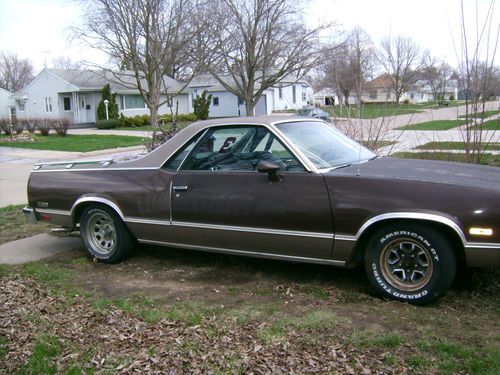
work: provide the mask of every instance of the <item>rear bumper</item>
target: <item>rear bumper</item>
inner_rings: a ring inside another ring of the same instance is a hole
[[[468,244],[465,248],[465,254],[468,267],[472,267],[491,268],[500,267],[500,243],[475,243],[473,244]]]
[[[26,220],[27,223],[30,224],[36,224],[38,220],[34,209],[30,207],[24,207],[22,210],[23,214],[24,213]]]

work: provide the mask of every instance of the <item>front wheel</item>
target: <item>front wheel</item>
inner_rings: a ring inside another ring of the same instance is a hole
[[[80,231],[83,243],[87,251],[90,258],[106,263],[116,263],[128,257],[135,245],[135,239],[123,222],[113,210],[104,206],[90,206],[84,210],[81,217],[80,224]]]
[[[411,224],[401,225],[396,224],[386,226],[376,231],[370,239],[365,255],[365,267],[371,283],[380,294],[398,300],[418,304],[426,304],[445,294],[454,279],[456,270],[456,260],[450,244],[441,234],[434,230],[420,225]]]

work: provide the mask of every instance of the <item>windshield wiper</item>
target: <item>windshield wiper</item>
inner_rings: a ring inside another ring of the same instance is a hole
[[[352,163],[344,163],[346,164],[342,164],[334,167],[329,170],[335,170],[348,167],[352,166]]]

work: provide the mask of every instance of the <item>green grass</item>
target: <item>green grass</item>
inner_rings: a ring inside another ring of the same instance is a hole
[[[60,344],[57,337],[49,335],[42,335],[36,340],[34,348],[27,362],[18,372],[20,374],[54,374],[58,371],[53,360],[59,353]]]
[[[496,119],[497,120],[492,120],[484,122],[482,125],[482,129],[485,130],[500,130],[500,120]]]
[[[397,128],[399,130],[435,130],[439,131],[452,129],[465,124],[465,120],[436,120],[432,121],[407,125]]]
[[[379,140],[377,141],[357,141],[359,142],[364,146],[371,150],[375,150],[386,147],[391,146],[397,143],[396,141]]]
[[[500,373],[500,349],[491,347],[476,347],[452,342],[445,340],[439,340],[435,342],[421,341],[418,344],[419,348],[437,357],[437,364],[441,372],[446,374],[457,373],[465,373],[481,375],[496,374]],[[423,366],[428,367],[428,365],[425,361]]]
[[[426,107],[425,105],[417,104],[407,104],[385,103],[376,103],[374,104],[365,104],[360,108],[354,105],[349,107],[341,106],[336,106],[332,108],[324,108],[331,116],[340,117],[358,118],[371,119],[381,117],[411,114],[422,112]]]
[[[475,115],[472,113],[467,114],[469,115],[462,115],[458,117],[460,118],[482,118],[482,119],[490,117],[500,113],[500,110],[489,110],[491,111],[479,112]]]
[[[115,135],[69,135],[62,137],[56,135],[44,136],[33,135],[34,142],[12,142],[6,141],[0,142],[0,146],[42,150],[62,151],[73,152],[87,152],[99,150],[110,149],[121,147],[127,147],[141,145],[146,142],[142,137]]]
[[[400,335],[393,333],[378,333],[367,331],[357,331],[350,336],[350,341],[357,346],[363,348],[376,347],[397,348],[402,344],[403,340]]]
[[[401,158],[415,159],[432,160],[450,161],[459,162],[467,162],[465,154],[458,153],[436,152],[398,152],[391,155],[391,156]],[[483,154],[479,164],[500,167],[500,155],[488,154]]]
[[[416,149],[431,150],[465,150],[465,142],[430,142],[425,144],[417,146]],[[486,145],[483,145],[484,149],[489,150],[500,150],[500,143],[490,143]]]
[[[50,229],[49,225],[44,223],[32,224],[28,224],[22,211],[23,205],[10,205],[0,209],[0,244],[1,244],[19,239],[29,237],[41,233],[46,232]]]

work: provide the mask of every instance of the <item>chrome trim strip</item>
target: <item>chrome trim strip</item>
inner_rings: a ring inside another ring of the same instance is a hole
[[[113,202],[105,198],[92,196],[85,196],[87,197],[82,197],[76,200],[72,207],[70,212],[72,217],[74,218],[75,211],[78,205],[85,202],[93,202],[102,203],[109,206],[115,210],[117,212],[121,219],[125,221],[125,217],[119,207]]]
[[[171,225],[172,219],[172,196],[173,178],[170,182],[169,191],[169,212],[170,210],[169,221]]]
[[[468,248],[480,248],[485,249],[500,250],[500,243],[486,243],[470,242],[466,242],[465,246],[463,247]]]
[[[356,237],[351,235],[335,234],[334,238],[335,240],[344,241],[357,241],[357,239]]]
[[[113,159],[93,159],[89,160],[71,161],[68,161],[70,160],[64,161],[48,162],[36,163],[32,166],[59,166],[71,164],[71,165],[78,164],[93,164],[100,163],[104,164],[106,162],[112,162],[115,160]]]
[[[46,214],[58,215],[65,216],[71,216],[71,212],[66,210],[51,209],[39,208],[35,208],[35,211],[39,213]]]
[[[95,171],[124,171],[145,170],[156,170],[159,168],[153,167],[145,167],[123,168],[109,168],[103,167],[105,168],[90,168],[84,169],[86,168],[74,169],[62,169],[46,170],[40,169],[36,170],[32,170],[31,173],[39,173],[60,172],[74,172]]]
[[[137,217],[125,217],[124,220],[127,224],[128,223],[147,224],[156,225],[170,226],[171,225],[170,221],[159,220],[149,219],[145,219]]]
[[[236,250],[213,247],[207,247],[196,245],[190,245],[166,242],[157,241],[142,239],[138,239],[139,243],[174,247],[219,253],[238,255],[242,255],[254,257],[300,262],[331,265],[340,266],[345,266],[346,261],[331,260],[329,259],[313,258],[267,253],[264,253],[240,250]]]
[[[230,231],[245,232],[267,234],[283,235],[303,237],[320,238],[329,239],[333,239],[334,235],[333,233],[329,233],[309,232],[301,231],[285,230],[262,228],[249,227],[235,226],[221,225],[217,224],[208,224],[176,221],[172,221],[172,225],[176,226],[185,227],[204,229],[215,230],[223,230]]]
[[[463,245],[465,246],[467,242],[464,234],[460,227],[452,220],[442,216],[434,214],[421,213],[413,212],[394,212],[378,215],[371,218],[364,223],[357,232],[355,236],[356,240],[360,238],[364,231],[370,227],[373,224],[380,221],[388,219],[408,219],[427,220],[437,222],[446,225],[454,230],[459,236],[461,240]]]

